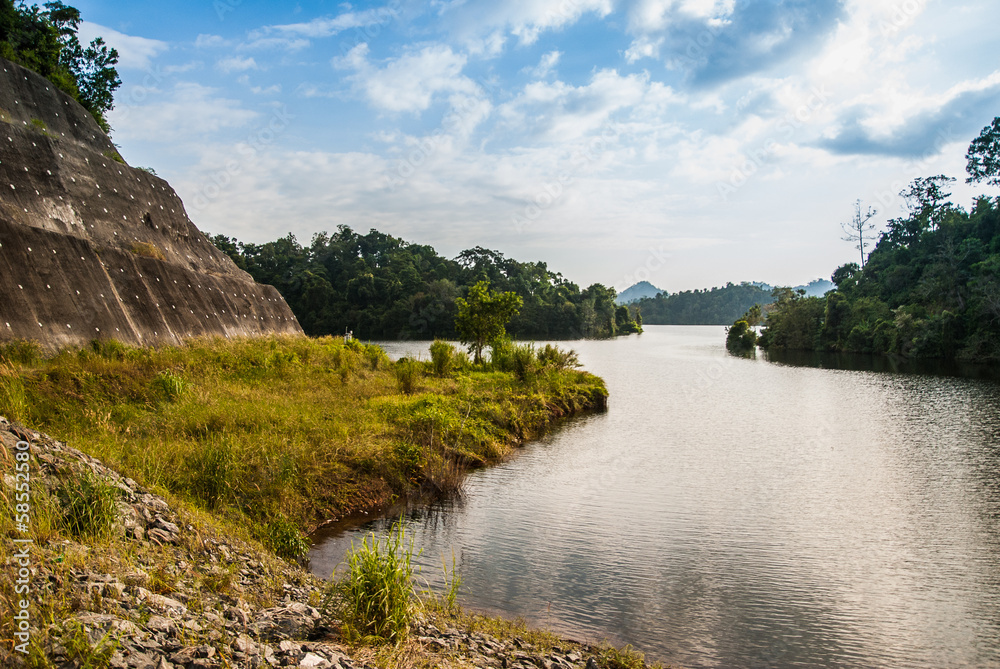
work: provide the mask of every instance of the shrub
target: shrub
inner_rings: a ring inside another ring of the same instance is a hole
[[[264,527],[263,534],[260,538],[265,545],[281,558],[293,561],[302,561],[308,554],[310,544],[303,536],[298,527],[294,522],[282,514],[273,519]]]
[[[92,351],[101,357],[111,360],[124,360],[129,357],[130,347],[115,339],[95,339],[91,341],[91,347]]]
[[[550,344],[546,344],[537,351],[537,357],[540,364],[545,367],[549,367],[558,370],[579,368],[581,364],[579,361],[577,353],[571,349],[567,350],[563,350],[556,346]]]
[[[166,255],[157,247],[151,243],[145,242],[134,242],[130,249],[133,254],[140,256],[152,258],[160,260],[164,260]]]
[[[42,347],[38,342],[30,340],[14,340],[0,345],[0,360],[12,364],[32,364],[42,359]]]
[[[120,490],[89,471],[66,482],[59,488],[58,495],[63,508],[63,524],[74,537],[84,537],[100,539],[108,537],[111,533],[118,514],[116,502],[120,495]]]
[[[731,327],[727,328],[727,333],[726,346],[728,351],[734,355],[747,356],[752,356],[757,344],[757,333],[751,328],[746,320],[737,320]]]
[[[452,372],[455,365],[455,357],[457,352],[454,346],[442,340],[435,340],[430,347],[431,360],[434,373],[438,376],[445,376]]]
[[[353,545],[347,559],[348,573],[337,585],[339,616],[343,624],[343,632],[348,639],[395,642],[405,638],[413,615],[413,594],[412,540],[406,545],[404,526],[397,521],[384,539],[378,540],[373,533],[364,538],[358,548]]]
[[[395,363],[394,370],[400,392],[407,394],[413,394],[420,376],[422,366],[419,361],[408,358],[402,358]]]

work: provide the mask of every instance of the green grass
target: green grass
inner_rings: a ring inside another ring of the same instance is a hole
[[[513,372],[489,371],[464,364],[438,376],[429,361],[405,362],[407,380],[402,382],[381,348],[335,338],[276,337],[248,340],[201,339],[179,347],[135,348],[104,340],[79,350],[66,350],[47,358],[30,345],[11,343],[0,347],[0,414],[68,442],[146,486],[201,509],[250,534],[281,555],[294,560],[306,549],[300,533],[329,518],[376,507],[411,493],[455,490],[467,468],[499,462],[522,440],[539,436],[553,420],[575,412],[603,408],[606,395],[602,380],[584,372],[538,363],[531,383],[521,382]]]
[[[88,471],[85,475],[69,477],[58,489],[58,495],[64,514],[63,522],[66,529],[76,538],[107,539],[112,533],[118,513],[116,502],[120,496],[120,490]]]
[[[373,532],[364,538],[359,546],[353,545],[347,559],[348,573],[335,584],[336,602],[335,609],[342,624],[342,633],[347,640],[369,643],[398,642],[405,638],[414,614],[415,602],[412,559],[412,539],[407,543],[403,523],[397,522],[385,537],[377,540]]]

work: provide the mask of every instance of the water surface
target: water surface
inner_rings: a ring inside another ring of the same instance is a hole
[[[631,643],[656,659],[690,667],[1000,667],[1000,385],[990,380],[810,367],[734,358],[725,354],[723,328],[652,326],[642,335],[613,340],[572,342],[586,368],[605,378],[612,397],[608,413],[570,421],[547,439],[529,445],[511,462],[470,475],[462,497],[410,512],[406,520],[420,550],[424,577],[439,582],[442,562],[454,554],[463,577],[461,602],[468,607],[521,616],[575,637]],[[334,528],[312,552],[313,570],[327,577],[360,532],[384,530],[384,521],[352,528]],[[395,356],[426,352],[426,343],[397,343],[385,346]]]

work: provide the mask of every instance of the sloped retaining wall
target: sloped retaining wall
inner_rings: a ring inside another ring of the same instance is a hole
[[[180,199],[165,180],[122,163],[113,144],[84,109],[40,76],[0,58],[0,335],[0,339],[33,338],[52,348],[108,337],[132,344],[177,343],[193,335],[252,336],[273,333],[301,333],[300,325],[275,288],[257,284],[222,252],[218,251],[188,218]]]

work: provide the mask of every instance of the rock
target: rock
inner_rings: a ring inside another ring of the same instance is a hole
[[[251,627],[259,637],[269,640],[275,640],[307,637],[314,628],[321,617],[319,611],[308,605],[298,602],[294,602],[287,606],[273,608],[262,611]]]
[[[184,613],[188,608],[178,600],[154,593],[141,587],[136,587],[136,597],[151,607],[170,612]]]
[[[154,632],[169,634],[176,630],[176,627],[173,621],[167,618],[157,615],[152,615],[149,619],[146,625],[147,629]]]
[[[600,669],[600,668],[594,657],[590,657],[587,662],[586,669]]]
[[[321,669],[325,667],[330,667],[331,663],[326,659],[316,654],[309,652],[300,660],[298,666],[300,667],[317,668]]]
[[[136,652],[129,655],[126,659],[127,666],[134,669],[157,669],[158,662],[157,662],[150,656],[144,653],[140,653]]]

